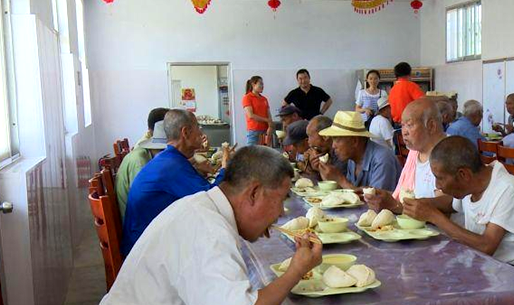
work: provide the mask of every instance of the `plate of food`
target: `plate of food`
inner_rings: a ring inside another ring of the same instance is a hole
[[[307,232],[312,232],[316,234],[323,244],[348,243],[362,238],[360,235],[352,231],[347,228],[348,223],[348,219],[340,217],[333,217],[327,216],[320,208],[312,207],[307,213],[306,217],[302,216],[293,219],[284,224],[282,228],[300,235]],[[294,242],[294,236],[282,232],[287,238]]]
[[[378,214],[372,210],[369,210],[361,215],[356,226],[371,237],[378,240],[389,242],[395,242],[405,240],[423,240],[440,234],[440,233],[427,227],[425,223],[411,218],[405,215],[400,215],[396,218],[391,211],[384,209]]]
[[[353,208],[362,206],[364,204],[356,193],[352,192],[333,192],[325,196],[304,196],[303,200],[308,204],[313,207],[318,207],[323,210],[337,208]]]
[[[367,266],[361,264],[355,265],[356,256],[341,254],[334,255],[324,255],[322,264],[307,273],[302,279],[291,291],[294,294],[301,295],[314,298],[332,295],[354,293],[359,293],[371,289],[379,287],[382,283],[376,279],[375,272]],[[271,265],[270,269],[279,277],[288,270],[292,258],[290,258],[278,264]],[[337,260],[342,261],[342,264],[328,262]]]

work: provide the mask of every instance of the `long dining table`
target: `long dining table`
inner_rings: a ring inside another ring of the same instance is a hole
[[[357,229],[355,225],[360,215],[367,210],[365,205],[358,208],[350,209],[341,208],[324,211],[330,216],[340,216],[348,218],[350,223],[348,228],[360,234],[363,238],[346,244],[324,244],[323,254],[342,253],[356,255],[358,264],[365,264],[375,271],[377,279],[381,281],[380,287],[359,293],[338,295],[316,298],[311,298],[290,294],[283,304],[303,304],[330,305],[334,304],[355,305],[371,304],[392,305],[414,305],[423,304],[444,305],[448,304],[471,305],[498,305],[514,305],[514,267],[493,258],[455,241],[443,234],[428,239],[396,242],[386,242],[375,240]],[[273,281],[277,276],[270,270],[270,265],[279,263],[293,255],[295,250],[295,244],[277,231],[272,231],[269,239],[262,238],[253,243],[242,241],[243,256],[247,266],[251,283],[254,289],[259,289]],[[294,218],[305,215],[310,206],[299,197],[291,193],[289,198],[284,204],[284,213],[278,221],[279,226]]]

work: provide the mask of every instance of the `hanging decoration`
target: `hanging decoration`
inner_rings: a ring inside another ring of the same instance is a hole
[[[354,11],[357,13],[362,14],[372,14],[377,12],[384,8],[386,4],[388,4],[394,0],[352,0],[352,6],[354,7]]]
[[[410,4],[412,8],[413,9],[415,14],[418,14],[419,13],[419,9],[423,6],[423,3],[419,0],[415,0],[410,3]]]
[[[105,3],[110,4],[114,2],[114,0],[103,0]]]
[[[191,0],[193,4],[195,9],[199,14],[203,14],[207,9],[209,5],[211,0]]]
[[[278,0],[270,0],[268,1],[268,5],[275,13],[277,9],[281,4],[282,3]]]

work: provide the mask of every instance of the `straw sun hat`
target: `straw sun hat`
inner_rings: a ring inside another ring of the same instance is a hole
[[[373,134],[366,130],[364,123],[361,116],[358,112],[350,111],[338,111],[335,116],[333,122],[332,126],[322,130],[318,134],[322,136],[335,137],[365,137],[372,138],[375,136]]]

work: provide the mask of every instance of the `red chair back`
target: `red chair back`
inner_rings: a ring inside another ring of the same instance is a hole
[[[100,174],[102,183],[104,188],[104,194],[108,196],[110,203],[113,208],[113,218],[116,229],[117,234],[119,239],[121,240],[122,232],[122,224],[120,211],[115,190],[115,181],[114,176],[112,172],[109,168],[103,168]]]
[[[107,291],[109,291],[112,286],[121,267],[123,260],[120,251],[120,240],[117,235],[116,230],[114,216],[114,211],[108,196],[107,195],[103,196],[99,195],[97,191],[93,191],[88,197],[93,216],[94,216],[94,223],[100,243],[100,247],[103,255],[106,278]]]
[[[477,142],[478,146],[478,150],[480,154],[481,159],[484,164],[488,164],[496,160],[497,160],[497,149],[498,145],[502,145],[502,142],[484,141],[478,138]],[[484,155],[485,151],[491,154],[495,154],[492,156]]]
[[[498,145],[497,150],[497,155],[498,161],[500,161],[505,167],[509,173],[514,175],[514,163],[511,162],[514,162],[514,148],[511,148],[500,145]]]
[[[409,153],[409,149],[407,148],[402,135],[401,130],[399,130],[394,133],[394,134],[396,141],[396,145],[397,159],[403,167],[406,161],[406,160]]]

